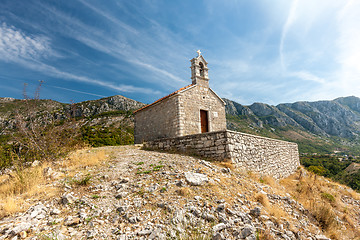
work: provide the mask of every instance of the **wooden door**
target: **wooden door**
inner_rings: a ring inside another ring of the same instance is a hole
[[[208,124],[208,116],[207,111],[201,110],[200,109],[201,125],[201,133],[204,133],[209,131]]]

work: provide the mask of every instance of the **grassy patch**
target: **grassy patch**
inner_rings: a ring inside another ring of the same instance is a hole
[[[90,184],[90,181],[92,177],[90,174],[87,174],[87,175],[82,178],[83,179],[78,180],[74,180],[75,183],[81,186],[86,186]]]
[[[326,200],[330,202],[330,203],[334,203],[336,201],[334,196],[333,195],[329,193],[323,192],[322,194],[321,192],[321,197]]]
[[[153,171],[149,170],[144,170],[146,171],[140,171],[136,172],[137,175],[142,174],[149,174]]]
[[[165,166],[163,165],[158,165],[154,167],[153,166],[153,171],[158,171]]]

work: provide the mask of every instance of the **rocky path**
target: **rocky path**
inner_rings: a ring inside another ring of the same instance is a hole
[[[0,239],[132,239],[244,239],[248,240],[263,239],[311,239],[323,240],[327,239],[306,209],[287,194],[281,195],[268,186],[250,178],[245,174],[214,162],[210,162],[189,156],[140,150],[140,147],[109,147],[101,148],[110,156],[110,160],[103,162],[100,166],[88,167],[78,172],[71,179],[62,176],[52,183],[63,191],[61,195],[53,199],[36,202],[26,212],[2,219],[0,223]]]

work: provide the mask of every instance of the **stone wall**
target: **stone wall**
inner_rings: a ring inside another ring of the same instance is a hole
[[[162,138],[169,138],[188,135],[201,133],[200,110],[204,110],[208,112],[209,131],[217,131],[226,129],[225,104],[211,89],[197,85],[193,85],[187,89],[168,97],[153,105],[143,109],[135,113],[135,126],[134,133],[135,143],[141,143],[145,141],[149,141]]]
[[[134,134],[135,143],[142,143],[142,142],[160,138],[166,138],[179,136],[180,132],[179,123],[179,111],[178,107],[179,103],[177,96],[172,96],[166,99],[165,99],[158,104],[152,106],[144,109],[136,113],[134,119],[135,123]]]
[[[190,135],[201,133],[200,110],[204,110],[208,112],[209,132],[215,131],[226,130],[226,126],[225,103],[209,88],[198,85],[193,85],[195,86],[179,94],[179,98],[180,124],[180,130],[181,136]]]
[[[210,132],[208,133],[191,135],[180,137],[155,140],[156,141],[145,142],[144,147],[157,150],[173,150],[177,151],[197,154],[201,156],[218,160],[229,160],[233,162],[235,166],[246,170],[258,173],[262,175],[269,175],[278,178],[286,177],[294,172],[300,164],[297,144],[243,133],[225,130],[225,131]]]

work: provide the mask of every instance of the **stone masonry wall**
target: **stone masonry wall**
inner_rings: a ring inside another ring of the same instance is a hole
[[[150,107],[136,113],[134,118],[135,122],[135,126],[134,133],[135,143],[140,143],[154,139],[161,138],[166,138],[179,136],[179,108],[178,110],[179,101],[178,96],[172,96],[162,101],[161,104],[156,104]]]
[[[235,166],[246,170],[258,173],[262,175],[269,175],[278,178],[286,177],[293,173],[300,164],[297,144],[243,133],[230,131],[226,130],[201,134],[197,134],[174,138],[161,139],[144,143],[145,147],[150,149],[165,150],[173,150],[197,154],[201,156],[218,160],[231,160]]]
[[[134,133],[135,143],[141,143],[145,141],[150,141],[155,139],[176,137],[201,133],[200,109],[208,112],[208,121],[209,131],[213,131],[226,130],[225,104],[219,98],[210,88],[195,85],[175,95],[169,97],[156,104],[135,113],[135,126]]]
[[[240,168],[267,175],[270,175],[276,178],[283,178],[295,172],[298,166],[300,166],[298,147],[296,143],[289,142],[273,139],[242,133],[230,131],[227,131],[227,135],[229,147],[229,150],[233,163]]]
[[[200,110],[204,110],[208,112],[209,132],[215,131],[226,130],[226,126],[225,105],[213,91],[209,88],[198,85],[193,85],[195,86],[179,94],[180,128],[180,136],[191,135],[201,133]]]

